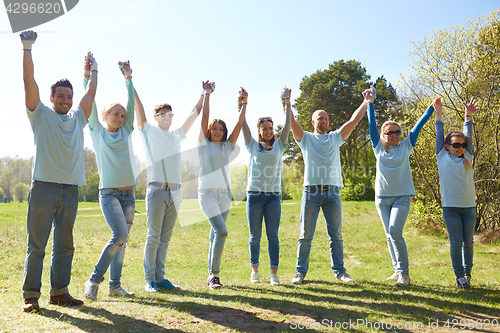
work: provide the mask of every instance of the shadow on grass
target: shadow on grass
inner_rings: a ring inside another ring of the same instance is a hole
[[[327,281],[311,280],[301,286],[283,285],[274,288],[243,285],[225,286],[225,294],[219,294],[215,291],[197,292],[179,290],[174,293],[184,296],[187,301],[172,301],[161,299],[137,298],[133,301],[150,306],[170,306],[178,311],[187,313],[199,319],[213,323],[229,329],[234,329],[244,332],[291,331],[297,328],[297,323],[312,325],[310,331],[332,330],[343,324],[342,330],[348,332],[364,332],[371,328],[366,325],[380,325],[374,330],[393,332],[396,327],[391,326],[399,323],[412,325],[410,329],[398,328],[398,332],[414,332],[429,329],[429,325],[439,323],[439,328],[444,328],[446,321],[450,324],[471,321],[476,322],[500,318],[500,310],[492,306],[484,305],[486,298],[489,304],[500,304],[500,295],[494,290],[475,287],[468,290],[454,290],[435,285],[425,286],[414,285],[404,288],[397,287],[387,283],[359,282],[348,284],[343,284]],[[195,298],[220,302],[234,303],[227,306],[208,304],[204,301],[197,302]],[[291,317],[294,322],[275,319],[280,315]],[[480,329],[477,324],[472,331],[487,332],[492,330]],[[239,302],[243,306],[233,306]],[[384,321],[387,326],[380,326]],[[231,296],[228,292],[235,292]]]
[[[87,319],[74,317],[66,313],[62,313],[58,311],[44,308],[39,310],[38,315],[53,319],[60,322],[69,324],[83,331],[90,332],[163,332],[167,330],[164,327],[153,324],[149,322],[125,315],[112,313],[104,309],[82,306],[73,308],[88,315],[97,318],[95,319]],[[168,331],[175,332],[185,332],[185,331],[173,329],[169,329]]]

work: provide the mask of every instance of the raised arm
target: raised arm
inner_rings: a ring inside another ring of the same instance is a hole
[[[285,114],[285,123],[282,129],[281,136],[280,134],[280,139],[283,145],[285,146],[288,140],[288,138],[291,126],[291,118],[293,118],[291,107],[291,89],[290,89],[285,86],[282,90],[281,97],[283,109],[283,111]]]
[[[192,126],[199,115],[202,108],[203,103],[204,99],[204,94],[201,94],[197,103],[193,108],[191,112],[186,120],[183,125],[183,130],[185,136],[189,131]]]
[[[144,129],[145,125],[147,122],[147,120],[142,102],[141,101],[135,88],[134,89],[135,109],[135,111],[138,129],[142,131]]]
[[[240,92],[243,97],[242,102],[242,106],[239,110],[239,116],[238,121],[233,129],[232,133],[229,137],[229,141],[233,149],[235,145],[244,122],[245,122],[245,118],[247,105],[247,100],[248,94],[244,88],[240,86]]]
[[[96,104],[94,99],[94,101],[92,105],[92,109],[91,114],[88,119],[89,125],[91,132],[94,128],[99,122],[98,118],[98,114]],[[87,86],[90,79],[91,72],[90,67],[90,61],[89,63],[88,58],[86,55],[84,65],[84,89],[87,90]]]
[[[97,85],[97,79],[98,67],[96,62],[91,52],[88,52],[87,57],[88,61],[90,64],[91,75],[90,76],[90,80],[88,84],[86,94],[82,98],[79,105],[83,110],[87,120],[90,117],[96,93]]]
[[[473,99],[475,98],[471,98],[469,104],[462,102],[465,108],[465,119],[463,127],[463,132],[465,136],[465,139],[467,143],[467,150],[471,155],[473,154],[472,133],[472,117],[479,108],[477,106],[477,102]]]
[[[208,129],[209,117],[210,112],[209,107],[210,95],[213,91],[215,87],[215,83],[213,82],[209,82],[208,80],[204,82],[202,80],[202,86],[204,91],[203,112],[201,122],[199,138],[199,142],[201,142],[206,139],[206,134]]]
[[[435,150],[436,154],[439,154],[442,149],[443,150],[445,137],[444,136],[444,125],[442,121],[442,109],[443,105],[440,98],[438,98],[433,102],[435,110],[436,110],[436,145]]]
[[[243,103],[247,104],[247,100],[248,94],[242,87],[238,95],[238,110],[240,113],[243,106]],[[246,115],[245,117],[242,129],[244,137],[245,144],[249,144],[251,140],[251,132],[246,120]]]
[[[290,123],[291,129],[294,139],[298,142],[300,142],[303,136],[304,132],[303,128],[296,120],[292,113],[290,111]],[[282,90],[282,103],[284,111],[285,113],[286,95],[285,91],[285,86]],[[291,91],[290,89],[290,93],[291,95]]]
[[[125,79],[126,86],[127,90],[127,94],[128,96],[126,113],[125,117],[125,121],[130,128],[133,128],[134,117],[135,101],[135,91],[133,86],[132,77],[132,70],[130,66],[130,61],[122,62],[118,61],[119,68]]]
[[[354,112],[349,120],[340,127],[340,132],[344,141],[348,139],[355,127],[361,120],[367,111],[368,101],[372,99],[372,97],[369,90],[365,90],[363,93],[364,100],[360,106]]]
[[[23,46],[23,76],[25,91],[25,102],[26,106],[30,111],[34,111],[40,100],[39,91],[38,86],[34,78],[34,66],[32,58],[32,44],[36,41],[37,37],[37,33],[33,31],[23,31],[20,35]]]
[[[412,146],[415,146],[420,132],[423,127],[429,119],[431,116],[434,110],[434,105],[437,105],[437,103],[441,103],[442,106],[442,103],[440,97],[437,97],[424,113],[417,122],[412,129],[409,134],[410,140]]]

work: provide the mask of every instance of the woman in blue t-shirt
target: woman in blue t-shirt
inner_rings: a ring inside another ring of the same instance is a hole
[[[135,92],[132,82],[131,69],[128,62],[119,62],[120,70],[124,76],[128,93],[128,101],[126,110],[120,103],[114,103],[104,108],[101,114],[102,118],[102,124],[98,118],[95,102],[89,120],[89,128],[95,152],[100,179],[99,188],[99,202],[104,216],[112,232],[112,237],[104,247],[91,276],[85,283],[84,297],[96,301],[99,285],[104,279],[104,275],[109,267],[110,271],[109,284],[109,296],[119,296],[132,297],[134,293],[127,292],[121,285],[121,277],[126,245],[130,229],[133,223],[135,208],[135,189],[137,174],[137,168],[131,144],[131,136],[133,129],[135,98]],[[85,75],[84,86],[86,86],[88,80],[86,71]]]
[[[401,127],[395,121],[387,121],[381,126],[381,136],[377,129],[373,101],[368,104],[368,120],[371,140],[376,159],[375,202],[377,210],[382,221],[395,273],[386,280],[397,280],[396,285],[406,287],[410,282],[408,256],[406,244],[403,235],[403,230],[410,208],[410,199],[415,193],[410,166],[409,157],[417,141],[419,133],[434,111],[434,105],[438,102],[438,97],[420,118],[405,139],[401,141]]]
[[[258,134],[258,142],[251,137],[251,132],[245,119],[243,126],[243,133],[246,147],[250,155],[250,160],[248,170],[247,201],[246,207],[250,233],[249,245],[250,257],[250,262],[252,269],[250,279],[251,283],[260,283],[259,272],[259,263],[260,243],[262,231],[262,220],[265,219],[271,270],[270,281],[271,285],[279,285],[280,281],[277,274],[279,262],[279,245],[278,232],[281,214],[281,204],[280,200],[282,156],[284,152],[290,131],[291,118],[290,89],[284,86],[281,95],[282,103],[286,118],[280,137],[277,141],[271,117],[260,117],[257,122]]]
[[[203,83],[204,96],[203,112],[198,147],[198,151],[200,162],[200,174],[198,190],[198,196],[200,207],[208,219],[211,225],[210,236],[210,242],[208,258],[208,274],[207,285],[212,289],[217,289],[222,287],[219,277],[221,260],[227,234],[226,221],[231,207],[230,178],[229,166],[230,156],[235,150],[236,143],[245,117],[247,92],[242,87],[240,93],[245,99],[240,110],[238,121],[229,137],[226,123],[220,119],[214,119],[209,123],[210,112],[209,107],[210,96],[216,85],[209,81]]]
[[[454,131],[444,137],[444,125],[442,121],[442,104],[436,105],[436,153],[440,182],[443,217],[449,234],[451,259],[456,279],[457,286],[464,289],[469,287],[471,278],[471,271],[473,264],[473,239],[476,222],[476,210],[475,197],[474,174],[472,164],[473,150],[471,137],[472,133],[472,116],[478,109],[476,101],[472,98],[469,104],[463,103],[465,110],[463,132]]]

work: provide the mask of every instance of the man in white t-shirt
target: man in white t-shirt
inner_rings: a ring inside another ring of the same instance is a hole
[[[28,240],[24,274],[23,293],[24,302],[22,310],[29,312],[38,310],[45,249],[53,227],[53,244],[50,277],[51,282],[50,303],[62,305],[82,305],[82,301],[74,298],[69,294],[68,287],[70,282],[72,261],[74,252],[73,239],[73,229],[78,207],[78,185],[85,185],[85,173],[83,147],[84,140],[83,129],[91,112],[97,86],[97,64],[91,54],[86,55],[91,65],[91,76],[87,91],[81,100],[77,111],[71,110],[73,103],[73,89],[71,83],[65,79],[60,80],[51,86],[51,95],[52,109],[41,103],[37,84],[34,78],[34,69],[31,48],[37,37],[36,32],[26,31],[20,34],[23,45],[23,74],[27,113],[34,134],[35,150],[33,161],[32,183],[29,194],[27,220],[27,236]]]
[[[148,183],[146,197],[147,221],[147,235],[144,252],[145,292],[158,292],[158,288],[175,289],[180,288],[165,278],[165,265],[168,247],[180,206],[182,195],[181,187],[182,183],[181,174],[181,141],[185,139],[188,132],[201,111],[203,100],[203,94],[182,126],[174,130],[170,130],[173,116],[172,108],[168,103],[157,105],[154,110],[155,127],[148,123],[142,103],[136,92],[135,97],[135,108],[138,128],[141,132],[145,147],[147,162],[147,179]]]
[[[334,132],[327,133],[329,122],[328,114],[322,110],[318,110],[313,113],[312,122],[314,129],[314,133],[304,131],[301,125],[292,117],[291,127],[294,138],[302,151],[305,165],[304,184],[301,206],[300,227],[300,237],[298,241],[296,272],[291,282],[295,284],[301,284],[308,270],[311,245],[320,208],[322,208],[326,223],[330,246],[331,262],[332,269],[337,279],[343,282],[350,282],[354,280],[346,273],[343,261],[343,244],[341,232],[341,204],[339,188],[343,187],[339,148],[349,137],[355,127],[363,117],[367,109],[367,101],[371,96],[366,90],[363,94],[365,100],[352,115],[350,119]]]

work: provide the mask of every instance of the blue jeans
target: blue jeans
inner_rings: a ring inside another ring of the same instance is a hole
[[[456,277],[463,277],[465,273],[470,274],[473,264],[473,239],[476,221],[476,207],[463,208],[443,207],[443,217],[448,231],[450,242],[450,253],[453,267]]]
[[[73,239],[73,229],[78,207],[78,185],[61,184],[39,181],[33,181],[29,192],[27,220],[27,250],[25,262],[23,289],[23,298],[40,298],[42,272],[46,246],[53,226],[53,242],[50,275],[51,286],[50,295],[55,296],[67,293],[70,282],[72,261],[74,252]]]
[[[397,273],[409,275],[409,265],[407,247],[403,235],[403,229],[406,222],[410,207],[410,196],[400,196],[380,197],[376,196],[375,202],[377,210],[382,221],[387,240],[388,246],[392,261],[392,265]]]
[[[335,276],[346,272],[343,261],[343,244],[341,232],[341,224],[342,220],[341,209],[341,201],[338,186],[333,186],[328,189],[323,189],[312,186],[304,186],[301,204],[300,229],[301,234],[298,243],[296,272],[299,272],[305,276],[308,270],[311,245],[313,239],[320,208],[322,208],[328,234],[331,259],[331,266]]]
[[[275,192],[265,192],[247,191],[247,201],[246,205],[250,234],[249,242],[250,260],[252,267],[258,267],[259,263],[260,243],[262,231],[262,220],[265,219],[267,239],[268,239],[268,248],[270,259],[270,265],[271,269],[278,269],[279,261],[279,245],[278,232],[281,214],[281,209],[280,194]]]
[[[210,236],[209,235],[210,242],[208,258],[208,273],[219,274],[222,255],[227,235],[226,221],[231,207],[231,199],[230,194],[226,189],[220,190],[213,189],[211,190],[199,190],[199,201],[201,209],[209,220],[211,225]]]
[[[112,237],[105,246],[101,254],[90,278],[90,282],[101,283],[104,279],[104,275],[110,266],[109,288],[116,288],[121,286],[121,276],[127,241],[130,229],[133,223],[135,208],[135,190],[133,189],[124,191],[111,188],[104,188],[99,190],[99,200],[102,212],[112,232]]]
[[[171,192],[154,185],[148,185],[146,198],[147,220],[147,236],[144,251],[144,259],[143,264],[146,283],[151,281],[160,282],[164,280],[165,276],[165,265],[168,247],[173,231],[182,199],[182,189]]]

